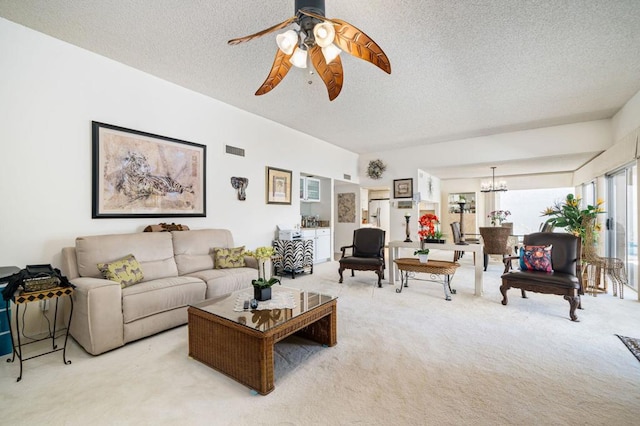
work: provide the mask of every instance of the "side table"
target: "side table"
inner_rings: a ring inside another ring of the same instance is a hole
[[[0,356],[3,356],[12,353],[13,349],[13,345],[10,333],[10,322],[6,319],[10,317],[9,304],[0,305]],[[10,277],[14,274],[20,271],[20,268],[16,266],[0,266],[0,293],[3,292],[8,283]]]
[[[9,309],[8,309],[10,301],[6,301],[7,307],[7,319],[9,323],[9,328],[13,345],[13,357],[6,360],[13,363],[17,357],[20,363],[20,372],[16,381],[18,382],[22,379],[23,366],[23,362],[28,360],[59,351],[63,351],[63,361],[66,365],[71,364],[71,361],[66,359],[66,349],[69,333],[69,329],[73,312],[73,298],[71,297],[74,291],[74,287],[57,287],[46,290],[37,292],[17,292],[11,299],[15,305],[16,340],[14,338]],[[20,322],[20,307],[29,303],[52,299],[56,299],[53,323],[53,330],[49,329],[48,335],[42,338],[32,340],[26,343],[21,343]],[[70,309],[68,321],[64,336],[64,343],[63,347],[59,348],[55,341],[56,339],[57,315],[59,298],[67,295],[70,303]],[[25,358],[22,351],[24,346],[41,341],[51,338],[52,350]],[[15,343],[17,339],[17,346]]]
[[[398,293],[402,292],[403,287],[408,287],[409,272],[417,272],[428,273],[432,275],[444,275],[443,286],[446,301],[451,301],[451,294],[455,294],[457,290],[451,289],[450,284],[451,277],[459,266],[457,262],[442,261],[436,260],[430,260],[426,263],[420,263],[418,258],[401,258],[394,261],[400,271],[401,277],[400,287],[395,291]]]
[[[313,273],[314,241],[310,239],[306,240],[278,240],[272,241],[276,256],[273,260],[273,264],[277,275],[282,276],[283,273],[291,273],[292,279],[295,279],[295,275],[304,272],[308,272]]]

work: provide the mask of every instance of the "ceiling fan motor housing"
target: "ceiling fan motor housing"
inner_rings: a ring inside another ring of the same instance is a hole
[[[295,0],[295,11],[298,17],[298,23],[301,29],[306,35],[306,36],[303,42],[306,47],[309,48],[313,47],[316,43],[313,33],[313,29],[316,24],[320,22],[319,20],[309,16],[304,15],[298,12],[299,10],[303,10],[314,13],[318,15],[325,16],[325,4],[324,0]]]

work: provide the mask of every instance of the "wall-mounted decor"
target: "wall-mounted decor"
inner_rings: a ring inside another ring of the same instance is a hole
[[[266,167],[266,202],[269,204],[291,204],[292,175],[291,171],[269,167]]]
[[[171,138],[92,121],[92,141],[93,145],[92,162],[92,218],[175,217],[206,217],[206,146]]]
[[[355,197],[355,193],[342,193],[338,195],[338,223],[355,223],[356,210]]]
[[[413,178],[408,178],[406,179],[397,179],[393,181],[394,185],[394,198],[413,198]]]
[[[243,201],[246,200],[246,194],[245,190],[248,185],[248,178],[240,177],[231,177],[231,184],[233,188],[237,190],[238,201],[239,200]]]
[[[413,201],[398,201],[397,204],[397,208],[400,209],[411,209],[413,206]]]
[[[367,172],[367,176],[372,179],[381,179],[383,173],[386,169],[386,165],[379,159],[375,160],[371,160],[368,165]]]

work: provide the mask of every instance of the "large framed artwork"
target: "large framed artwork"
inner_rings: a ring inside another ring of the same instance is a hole
[[[292,178],[292,171],[269,167],[266,167],[266,200],[267,204],[291,204]]]
[[[408,178],[406,179],[398,179],[394,180],[394,198],[413,198],[413,178]]]
[[[93,121],[92,128],[93,157],[92,162],[92,218],[206,217],[206,146],[194,143]]]

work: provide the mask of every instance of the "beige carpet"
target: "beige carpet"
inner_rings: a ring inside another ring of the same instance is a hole
[[[294,338],[277,345],[275,390],[267,396],[253,395],[248,388],[187,357],[187,326],[183,326],[137,342],[98,357],[89,356],[73,341],[67,353],[73,364],[64,366],[58,353],[26,362],[23,380],[16,384],[17,365],[0,362],[1,424],[94,425],[155,425],[159,424],[204,425],[352,425],[637,425],[640,412],[640,364],[614,334],[638,335],[640,306],[633,291],[625,291],[625,301],[606,295],[582,297],[585,310],[577,312],[581,322],[575,323],[568,319],[569,304],[558,296],[531,294],[529,299],[518,298],[519,290],[512,290],[509,306],[500,305],[499,285],[500,263],[492,262],[485,274],[485,296],[473,296],[473,270],[467,255],[451,285],[458,290],[450,303],[444,300],[441,284],[414,280],[400,295],[387,283],[380,289],[374,286],[375,274],[362,272],[338,285],[337,262],[317,265],[313,275],[283,279],[285,285],[307,289],[318,289],[338,296],[338,346],[326,348]]]

